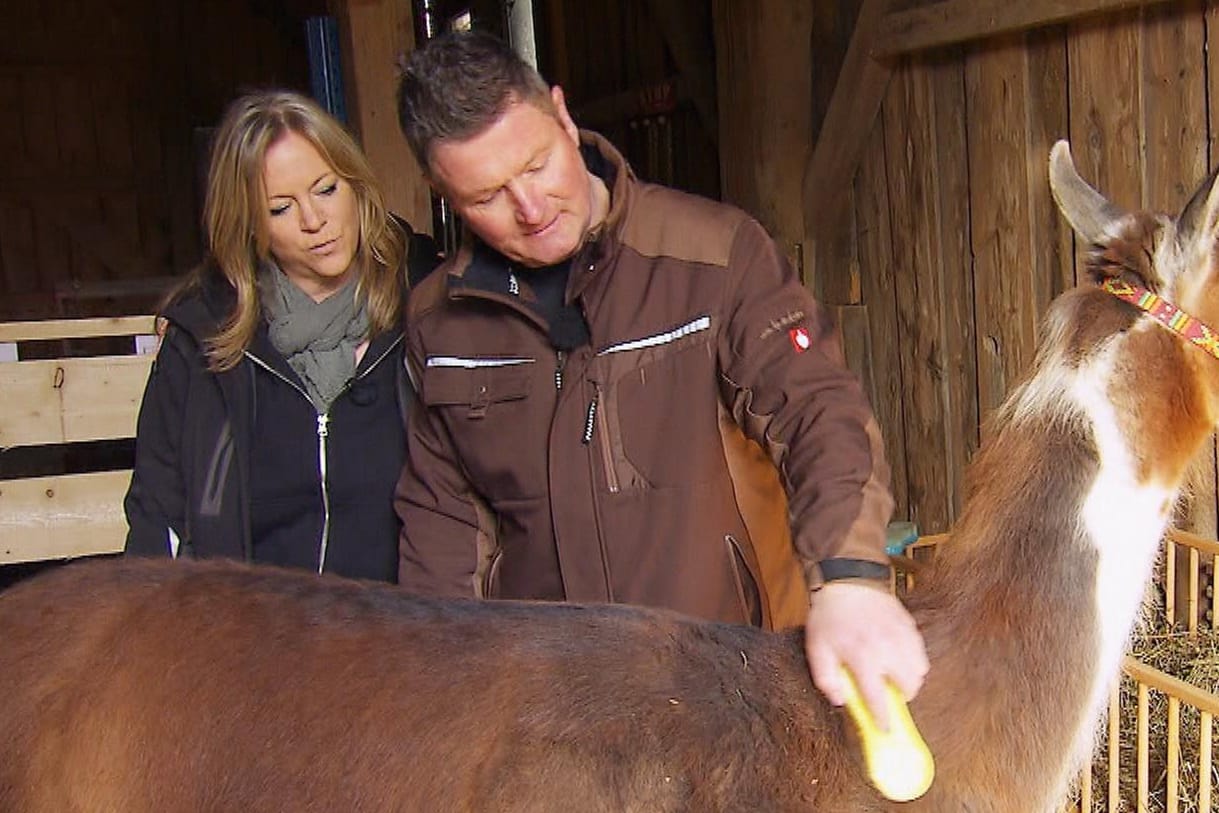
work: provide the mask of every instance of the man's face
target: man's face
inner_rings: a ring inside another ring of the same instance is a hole
[[[580,156],[578,131],[567,112],[560,88],[551,90],[556,110],[553,114],[528,103],[514,102],[489,128],[468,140],[439,142],[431,147],[429,169],[433,182],[469,228],[487,244],[516,263],[528,267],[541,267],[567,260],[579,249],[594,220],[593,180]]]

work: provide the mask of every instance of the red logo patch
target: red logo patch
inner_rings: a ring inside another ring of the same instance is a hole
[[[811,337],[807,328],[803,327],[797,327],[789,330],[789,338],[793,347],[797,353],[802,353],[810,348],[812,343]]]

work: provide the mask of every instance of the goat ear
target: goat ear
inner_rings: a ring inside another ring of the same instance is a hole
[[[1216,172],[1212,172],[1210,176],[1201,183],[1177,220],[1177,239],[1181,245],[1186,245],[1198,239],[1207,239],[1214,240],[1219,226],[1219,188],[1216,184]]]
[[[1083,180],[1075,168],[1067,140],[1058,140],[1050,152],[1049,175],[1051,190],[1060,210],[1075,231],[1090,244],[1103,244],[1112,224],[1124,217],[1125,213]]]

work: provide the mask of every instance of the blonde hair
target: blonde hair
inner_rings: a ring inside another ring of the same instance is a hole
[[[236,291],[236,304],[218,334],[206,341],[210,368],[219,372],[235,366],[253,339],[262,316],[256,275],[261,264],[270,258],[263,169],[267,149],[289,131],[308,140],[334,172],[350,184],[356,196],[359,222],[359,242],[354,260],[358,277],[356,299],[365,302],[372,336],[394,329],[398,322],[404,285],[406,236],[388,212],[369,162],[348,131],[313,101],[289,90],[246,94],[230,104],[214,136],[207,181],[204,221],[211,261]]]

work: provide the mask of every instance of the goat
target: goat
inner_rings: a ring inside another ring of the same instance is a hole
[[[972,487],[955,534],[906,600],[926,638],[932,669],[911,710],[937,759],[937,777],[925,797],[905,805],[885,801],[867,784],[851,725],[812,687],[799,630],[770,633],[642,608],[422,599],[380,586],[234,564],[130,561],[74,565],[0,594],[0,811],[280,810],[535,811],[1042,811],[1053,810],[1090,747],[1094,725],[1122,651],[1187,465],[1217,422],[1219,365],[1200,340],[1182,339],[1094,283],[1065,293],[1051,306],[1033,373],[992,418],[993,430],[971,469]],[[1150,288],[1208,324],[1219,324],[1215,245],[1219,192],[1208,178],[1179,218],[1121,212],[1078,177],[1064,141],[1051,154],[1051,184],[1061,211],[1092,248],[1085,271],[1091,282]]]

